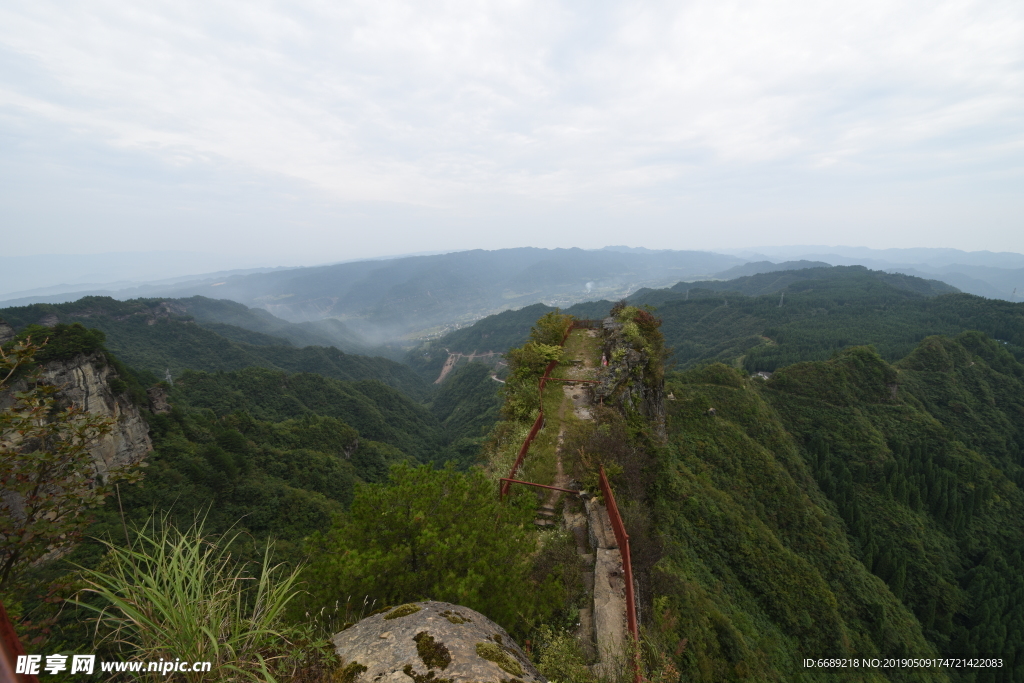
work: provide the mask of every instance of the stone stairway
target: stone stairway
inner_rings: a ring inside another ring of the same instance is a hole
[[[546,502],[538,508],[534,523],[537,526],[541,528],[555,528],[558,524],[556,519],[555,504],[551,502]]]

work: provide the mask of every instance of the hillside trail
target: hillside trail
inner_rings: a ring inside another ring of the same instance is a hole
[[[625,645],[627,636],[625,586],[622,557],[613,533],[608,513],[603,503],[592,497],[583,498],[582,503],[567,499],[562,509],[562,519],[556,522],[556,510],[563,493],[551,491],[538,511],[537,525],[543,527],[559,526],[572,534],[576,544],[577,553],[584,566],[584,581],[588,594],[587,606],[581,609],[576,635],[588,660],[597,662],[590,667],[598,677],[615,678],[625,659]],[[567,381],[562,384],[562,399],[557,412],[558,432],[555,451],[556,475],[552,485],[569,489],[570,479],[563,466],[564,444],[570,410],[576,420],[593,420],[593,393],[588,383]],[[599,366],[600,334],[597,330],[575,330],[567,341],[564,380],[595,380]]]
[[[556,473],[552,485],[561,488],[567,488],[570,480],[563,466],[563,448],[567,426],[566,416],[570,408],[577,419],[590,420],[592,416],[588,407],[591,403],[586,384],[580,383],[565,382],[560,384],[563,395],[557,413],[558,431],[555,452],[555,467]],[[561,361],[569,366],[565,379],[594,380],[596,364],[588,345],[572,344],[567,350],[571,352]],[[557,491],[550,491],[543,505],[539,506],[537,524],[541,526],[549,526],[554,524],[553,520],[558,503],[563,494]],[[567,341],[572,341],[573,335],[580,335],[592,339],[598,336],[597,330],[577,330],[572,333]]]

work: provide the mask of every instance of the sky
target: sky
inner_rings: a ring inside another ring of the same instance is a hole
[[[1024,3],[1013,1],[818,0],[629,2],[529,0],[402,2],[387,0],[210,1],[12,0],[0,4],[0,229],[3,256],[160,251],[230,254],[230,267],[309,264],[404,253],[522,246],[595,248],[610,244],[679,249],[717,249],[769,244],[843,244],[881,248],[922,246],[1024,253]]]

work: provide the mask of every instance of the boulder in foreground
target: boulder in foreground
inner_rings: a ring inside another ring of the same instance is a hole
[[[502,628],[477,611],[449,603],[428,601],[403,605],[366,618],[334,636],[332,640],[343,665],[342,683],[460,683],[472,681],[482,683],[547,683],[519,647]]]

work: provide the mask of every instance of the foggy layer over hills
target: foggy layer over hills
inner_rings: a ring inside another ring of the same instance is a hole
[[[941,281],[964,292],[995,299],[1018,300],[1024,295],[1024,255],[1011,253],[967,252],[950,249],[887,249],[806,246],[739,249],[721,253],[613,247],[598,250],[517,248],[491,251],[480,250],[352,262],[313,267],[236,270],[165,279],[160,282],[126,282],[97,286],[53,285],[20,295],[8,293],[0,306],[73,301],[87,295],[104,295],[123,300],[142,297],[203,297],[232,300],[274,315],[260,332],[271,333],[285,321],[304,325],[311,336],[309,343],[329,343],[352,350],[411,339],[436,336],[492,314],[541,302],[547,305],[564,307],[596,299],[615,300],[644,289],[666,288],[685,281],[727,280],[759,273],[837,265],[863,265],[872,269]],[[139,267],[119,273],[116,254],[105,254],[105,272],[123,279],[140,276]],[[170,259],[162,273],[183,261]],[[11,292],[11,282],[4,281],[0,290]]]

